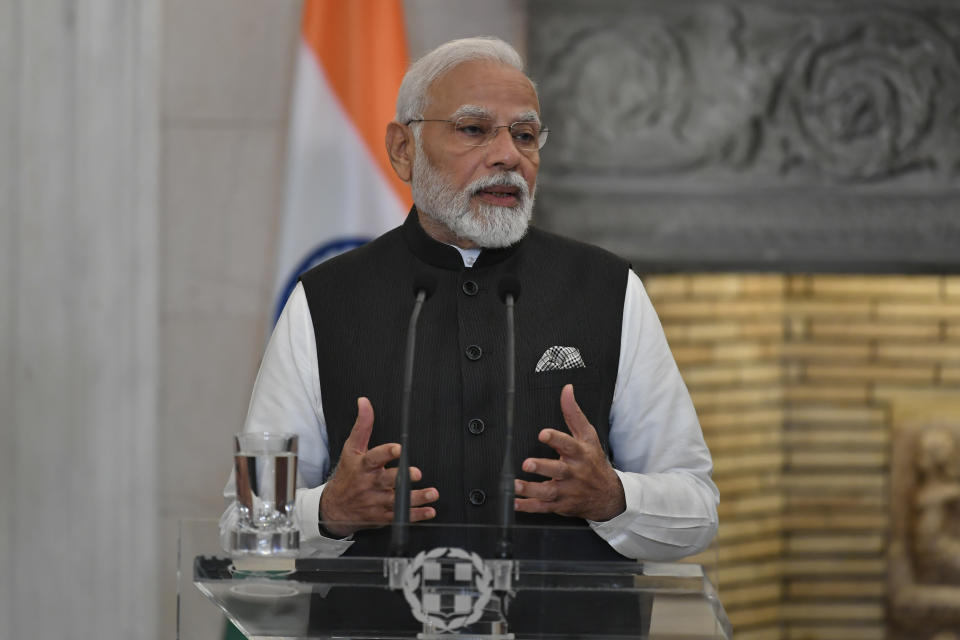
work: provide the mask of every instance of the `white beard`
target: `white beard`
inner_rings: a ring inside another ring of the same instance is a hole
[[[416,136],[416,154],[411,185],[413,200],[419,210],[446,226],[456,237],[468,240],[482,248],[502,248],[517,243],[525,234],[531,221],[535,191],[532,195],[526,182],[518,172],[508,171],[477,179],[458,192],[449,182],[439,169],[433,166],[423,151],[420,136]],[[518,203],[515,207],[499,206],[481,202],[471,203],[472,196],[491,186],[509,186],[518,188]]]

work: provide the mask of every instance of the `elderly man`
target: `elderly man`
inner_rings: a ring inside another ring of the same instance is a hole
[[[385,553],[393,507],[399,444],[403,347],[416,279],[427,273],[437,285],[421,314],[411,419],[411,480],[420,485],[411,492],[410,521],[497,523],[497,478],[504,445],[504,310],[496,288],[506,274],[523,284],[517,304],[516,464],[522,471],[515,484],[517,523],[590,526],[593,549],[558,550],[576,555],[666,559],[700,551],[716,532],[718,492],[710,477],[712,464],[692,405],[643,286],[627,263],[603,250],[529,228],[541,151],[547,137],[536,92],[515,50],[497,39],[473,38],[445,43],[416,62],[406,74],[398,95],[396,119],[387,126],[386,147],[395,172],[412,187],[414,207],[403,225],[360,248],[322,264],[303,275],[280,318],[261,365],[245,429],[299,432],[301,485],[296,497],[296,512],[305,544],[334,553]]]

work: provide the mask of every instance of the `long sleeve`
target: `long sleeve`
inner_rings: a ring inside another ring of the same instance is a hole
[[[620,553],[629,557],[652,560],[674,559],[698,552],[707,547],[716,533],[719,493],[711,478],[712,464],[691,399],[670,351],[659,320],[639,278],[630,270],[624,304],[620,360],[610,417],[609,439],[615,468],[624,487],[627,506],[625,512],[607,522],[591,522],[591,527]]]
[[[302,285],[298,283],[287,302],[266,348],[250,400],[244,431],[267,431],[295,433],[299,436],[298,477],[294,518],[301,533],[301,548],[309,553],[324,555],[339,555],[351,545],[350,540],[335,540],[321,536],[319,529],[319,504],[325,480],[330,471],[330,459],[326,427],[320,393],[315,336],[307,301]],[[232,473],[223,492],[228,506],[221,519],[221,538],[236,521],[234,477]]]

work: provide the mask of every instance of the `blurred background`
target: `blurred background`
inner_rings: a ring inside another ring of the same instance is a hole
[[[452,37],[501,36],[527,57],[552,134],[545,149],[535,220],[545,227],[605,246],[631,260],[651,294],[692,395],[714,458],[722,499],[717,564],[720,592],[739,639],[809,640],[960,638],[960,181],[960,11],[955,2],[780,0],[589,2],[585,0],[406,0],[400,3],[409,61]],[[289,206],[292,113],[301,42],[303,0],[0,0],[0,632],[0,638],[171,638],[176,630],[177,521],[186,517],[218,518],[232,454],[230,435],[240,430],[282,279],[285,206]]]

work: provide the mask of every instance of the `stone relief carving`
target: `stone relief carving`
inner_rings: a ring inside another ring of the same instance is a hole
[[[639,176],[659,176],[723,167],[750,177],[802,178],[808,181],[870,182],[922,171],[946,180],[959,174],[960,152],[946,140],[960,141],[960,57],[943,24],[944,19],[960,26],[960,12],[943,11],[933,16],[914,11],[889,9],[851,11],[833,10],[829,15],[772,10],[761,3],[688,3],[678,9],[659,3],[635,3],[633,11],[596,10],[578,15],[534,3],[533,73],[540,81],[547,123],[558,131],[555,154],[559,165],[585,162],[593,168],[620,168]]]
[[[919,436],[916,464],[918,483],[913,499],[912,549],[918,581],[931,584],[951,584],[960,588],[960,450],[952,433],[947,428],[930,428]]]
[[[947,239],[960,236],[960,231],[960,95],[960,5],[940,0],[808,0],[799,4],[767,0],[529,0],[529,57],[531,75],[538,81],[545,121],[554,133],[543,155],[538,216],[548,226],[604,245],[633,259],[640,268],[780,268],[842,271],[960,269],[960,256]],[[599,213],[584,219],[584,204]],[[717,231],[704,239],[706,227]]]
[[[812,167],[840,181],[875,181],[913,172],[931,172],[950,179],[957,174],[958,150],[941,145],[935,135],[941,132],[956,135],[959,79],[956,49],[938,28],[921,16],[903,12],[885,11],[838,16],[804,31],[798,42],[793,45],[777,78],[770,101],[770,125],[782,147],[781,173],[789,173],[800,167]]]
[[[736,39],[743,15],[727,7],[708,7],[681,20],[669,20],[657,14],[601,16],[579,21],[565,39],[552,41],[550,57],[544,61],[542,93],[549,126],[558,128],[564,142],[558,152],[560,162],[578,163],[584,160],[596,167],[628,168],[631,173],[658,175],[692,171],[717,163],[741,166],[749,163],[756,149],[759,90],[738,71],[743,68],[742,47]],[[564,30],[566,16],[554,16],[545,28],[553,33]],[[735,78],[735,83],[704,82],[704,78]]]
[[[958,638],[960,633],[960,424],[929,423],[900,426],[894,433],[891,478],[891,533],[888,576],[892,636],[893,640],[946,640]]]

